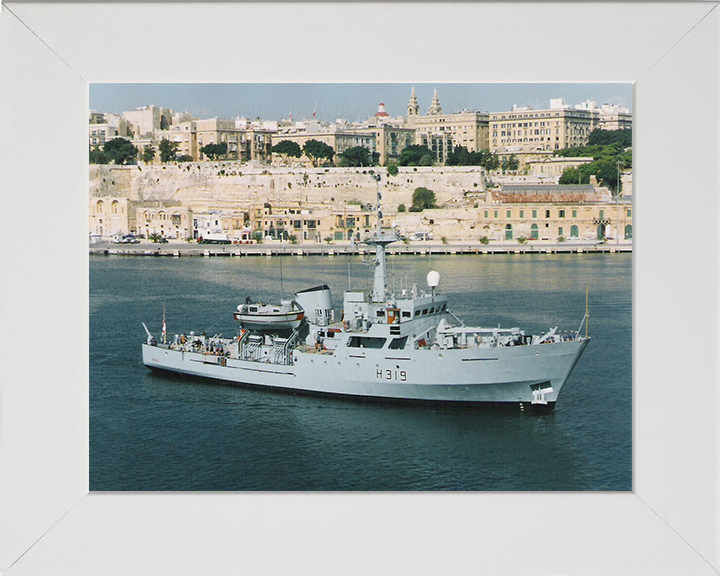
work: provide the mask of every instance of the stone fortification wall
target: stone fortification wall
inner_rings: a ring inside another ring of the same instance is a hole
[[[393,210],[399,204],[410,205],[413,192],[418,186],[434,190],[439,206],[462,198],[466,192],[480,193],[485,191],[484,171],[477,167],[400,167],[398,175],[389,177],[385,168],[251,168],[235,163],[206,162],[132,166],[90,165],[90,197],[124,197],[134,202],[176,201],[193,209],[235,207],[260,202],[313,204],[330,204],[356,200],[363,203],[375,203],[377,187],[372,173],[382,174],[381,190],[386,208]]]

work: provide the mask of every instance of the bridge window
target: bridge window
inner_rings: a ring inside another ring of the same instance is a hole
[[[348,343],[348,347],[360,348],[379,349],[383,348],[387,339],[388,338],[372,337],[368,337],[354,336],[349,339]]]
[[[389,346],[389,349],[404,349],[408,338],[408,336],[403,336],[405,337],[396,338],[392,340]]]

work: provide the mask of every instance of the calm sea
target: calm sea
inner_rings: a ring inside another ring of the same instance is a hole
[[[154,373],[142,365],[140,345],[146,338],[142,321],[159,337],[164,308],[169,335],[192,331],[233,336],[237,330],[231,311],[249,295],[269,302],[324,282],[332,287],[335,307],[339,310],[344,289],[370,289],[372,276],[359,257],[208,258],[90,257],[90,488],[95,491],[142,490],[165,491],[476,490],[613,491],[632,490],[631,456],[632,260],[629,254],[571,254],[567,255],[496,255],[427,257],[389,256],[388,284],[397,288],[424,284],[429,267],[441,273],[440,289],[449,296],[451,309],[469,324],[518,326],[530,332],[578,329],[585,310],[585,287],[589,285],[591,342],[561,394],[554,413],[538,414],[481,409],[471,410],[363,402],[280,393]]]

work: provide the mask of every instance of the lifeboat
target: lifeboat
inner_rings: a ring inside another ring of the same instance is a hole
[[[304,310],[298,303],[294,301],[282,301],[280,305],[248,301],[244,304],[238,306],[233,317],[240,322],[243,329],[254,331],[263,331],[294,330],[298,328],[304,319]]]

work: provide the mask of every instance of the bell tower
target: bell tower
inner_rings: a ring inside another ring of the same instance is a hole
[[[432,100],[431,105],[428,111],[428,115],[442,115],[442,108],[441,108],[437,92],[437,89],[434,90],[434,95]]]
[[[420,109],[417,98],[415,92],[415,88],[413,87],[409,103],[407,109],[407,115],[408,113],[407,122],[408,125],[414,125],[415,119],[419,114]]]

